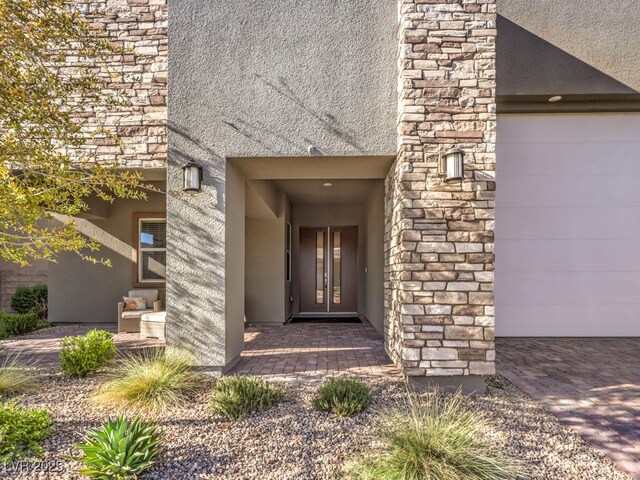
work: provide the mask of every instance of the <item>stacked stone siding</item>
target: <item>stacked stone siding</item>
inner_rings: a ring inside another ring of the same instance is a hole
[[[127,50],[124,55],[114,56],[106,66],[100,68],[99,74],[108,80],[108,89],[119,93],[125,99],[125,104],[114,111],[95,110],[84,113],[81,120],[86,129],[99,125],[115,131],[124,145],[124,150],[111,139],[94,139],[89,149],[102,160],[111,161],[130,168],[166,168],[167,140],[166,128],[167,117],[167,0],[100,0],[94,1],[76,0],[76,4],[86,19],[114,44]],[[77,57],[67,56],[64,69],[87,65]]]
[[[46,284],[48,273],[46,269],[42,269],[30,267],[11,266],[0,270],[0,311],[9,312],[13,312],[11,305],[11,299],[15,292],[17,287],[22,286],[31,286],[39,284]]]
[[[386,181],[386,253],[385,314],[388,351],[408,376],[441,376],[494,374],[494,309],[493,305],[495,156],[495,48],[496,26],[495,0],[399,0],[399,69],[398,156]],[[437,169],[441,153],[454,146],[465,151],[465,179],[446,184]]]

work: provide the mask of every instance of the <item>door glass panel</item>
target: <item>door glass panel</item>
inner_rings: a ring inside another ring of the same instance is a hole
[[[324,245],[324,232],[320,231],[316,233],[316,301],[315,299],[316,304],[322,304],[325,302],[324,297],[324,277],[325,273]]]
[[[333,282],[332,286],[333,296],[332,300],[334,304],[341,304],[341,279],[342,273],[341,268],[342,264],[341,245],[341,232],[333,232]]]

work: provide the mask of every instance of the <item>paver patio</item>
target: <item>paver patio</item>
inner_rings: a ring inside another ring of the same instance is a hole
[[[498,338],[496,348],[497,371],[542,404],[548,410],[554,413],[584,438],[609,456],[619,468],[635,479],[640,479],[640,338]]]
[[[399,376],[399,372],[386,354],[382,337],[365,321],[361,324],[323,323],[299,323],[280,326],[248,326],[245,332],[245,349],[238,363],[229,373],[262,375],[266,377],[294,381],[308,381],[319,380],[325,376],[346,373],[363,378],[376,378],[392,376]]]
[[[138,333],[116,333],[116,324],[84,324],[66,326],[59,328],[55,327],[50,330],[44,330],[33,335],[14,340],[3,341],[4,348],[1,357],[10,354],[19,354],[21,358],[29,362],[33,361],[36,366],[47,368],[59,368],[59,352],[61,339],[65,336],[82,335],[94,328],[110,331],[114,334],[114,340],[119,351],[123,352],[146,347],[161,345],[165,343],[155,339],[141,339]]]

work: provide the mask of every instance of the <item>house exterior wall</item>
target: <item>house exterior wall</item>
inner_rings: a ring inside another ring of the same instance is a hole
[[[400,0],[398,103],[398,157],[386,180],[386,253],[385,328],[389,354],[408,376],[435,376],[454,377],[494,374],[493,250],[495,170],[495,52],[496,18],[495,2],[491,0],[441,2],[437,1]],[[465,151],[465,179],[446,185],[438,173],[439,153],[455,145]]]
[[[0,311],[9,312],[13,312],[11,305],[11,299],[15,292],[17,287],[22,286],[32,286],[38,284],[47,284],[49,262],[45,260],[32,261],[30,265],[24,267],[0,259]]]
[[[640,23],[630,20],[637,12],[637,2],[633,0],[617,0],[613,2],[603,2],[599,0],[561,1],[553,0],[496,0],[497,9],[500,16],[498,41],[498,95],[547,94],[614,94],[637,93],[640,89],[640,57],[637,53],[640,48]],[[539,37],[537,42],[532,36]]]
[[[242,348],[243,312],[228,303],[244,297],[244,284],[228,278],[241,267],[227,261],[239,247],[244,248],[244,235],[235,224],[245,217],[230,200],[243,185],[229,159],[241,157],[309,156],[309,145],[314,155],[336,156],[393,155],[395,150],[396,3],[373,0],[301,2],[291,0],[272,2],[254,0],[201,2],[194,0],[171,1],[170,5],[169,58],[170,70],[169,95],[168,226],[169,230],[167,340],[188,344],[199,353],[199,364],[224,371]],[[181,193],[181,167],[190,160],[204,166],[204,188],[200,194],[192,196]],[[228,173],[236,178],[230,183]]]
[[[364,217],[363,236],[365,254],[364,263],[366,270],[364,274],[364,313],[367,319],[380,335],[384,335],[384,185],[382,181],[373,186],[373,187],[365,207]]]
[[[134,288],[134,260],[136,256],[136,240],[133,236],[133,213],[164,213],[166,209],[166,199],[164,193],[148,193],[148,201],[124,200],[115,200],[106,210],[106,217],[101,219],[76,219],[76,224],[81,232],[99,241],[102,245],[101,251],[91,253],[98,258],[105,258],[111,261],[112,267],[87,262],[74,253],[60,254],[58,262],[49,264],[48,284],[49,288],[49,320],[56,323],[117,323],[117,304],[128,291]],[[157,184],[158,188],[163,188],[164,184]]]
[[[157,168],[166,166],[167,136],[166,131],[167,109],[166,105],[167,83],[167,0],[75,0],[77,6],[84,16],[101,34],[116,46],[126,50],[123,55],[114,56],[104,65],[100,65],[98,76],[107,79],[107,90],[118,92],[124,104],[114,111],[95,110],[83,113],[82,122],[85,129],[100,126],[117,134],[124,147],[117,146],[112,139],[103,138],[89,140],[87,149],[104,160],[112,161],[127,168]],[[62,69],[65,73],[71,73],[75,67],[86,66],[86,61],[77,57],[67,56]]]
[[[226,1],[172,0],[170,4],[170,122],[175,136],[182,135],[189,137],[204,150],[200,153],[189,150],[181,153],[195,158],[206,152],[202,161],[211,162],[230,157],[277,156],[308,156],[308,145],[313,145],[324,155],[340,155],[393,154],[395,150],[395,123],[396,5],[393,1],[363,0],[322,0],[313,2],[245,0]]]
[[[280,218],[270,219],[246,219],[245,274],[245,315],[247,323],[268,323],[283,324],[287,317],[285,310],[285,259],[285,222],[284,213]]]

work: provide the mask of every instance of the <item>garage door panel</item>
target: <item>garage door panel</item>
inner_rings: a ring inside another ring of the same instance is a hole
[[[636,272],[640,261],[639,240],[536,240],[500,240],[496,242],[495,250],[496,254],[496,267],[498,275],[507,272]]]
[[[640,167],[636,142],[627,142],[610,144],[609,142],[564,142],[560,145],[554,143],[529,144],[524,147],[519,143],[501,143],[500,150],[500,156],[497,160],[497,167],[501,175],[533,175],[537,176],[562,175],[575,176],[578,172],[583,175],[619,174],[640,175]],[[564,151],[562,161],[557,160],[558,151]],[[615,162],[609,161],[612,151],[616,152]],[[498,134],[499,142],[502,137],[501,130]]]
[[[509,272],[497,271],[495,275],[496,294],[496,303],[517,305],[524,304],[608,304],[614,303],[631,304],[637,305],[640,312],[640,276],[635,272]]]
[[[626,114],[615,114],[535,115],[505,115],[501,117],[515,119],[515,122],[502,121],[497,134],[497,139],[501,144],[516,143],[555,143],[564,144],[568,142],[638,142],[638,115],[634,113]]]
[[[522,306],[497,304],[496,309],[496,319],[509,319],[501,324],[496,322],[496,329],[500,336],[640,336],[640,321],[638,317],[638,307],[634,305],[526,305]]]
[[[640,113],[625,114],[553,114],[499,115],[497,131],[496,252],[495,292],[496,302],[496,335],[569,336],[573,335],[626,336],[640,335],[640,189]]]
[[[640,239],[640,207],[566,207],[562,208],[542,207],[520,208],[500,205],[500,213],[499,220],[496,224],[496,235],[499,241],[518,239],[610,239],[614,240],[627,239]],[[606,244],[599,244],[606,248]]]
[[[496,195],[496,202],[504,202],[507,207],[551,207],[555,208],[612,206],[619,207],[635,207],[640,206],[640,177],[614,174],[600,175],[589,175],[559,176],[549,175],[545,177],[534,176],[504,175],[497,173],[497,177],[501,182]]]

